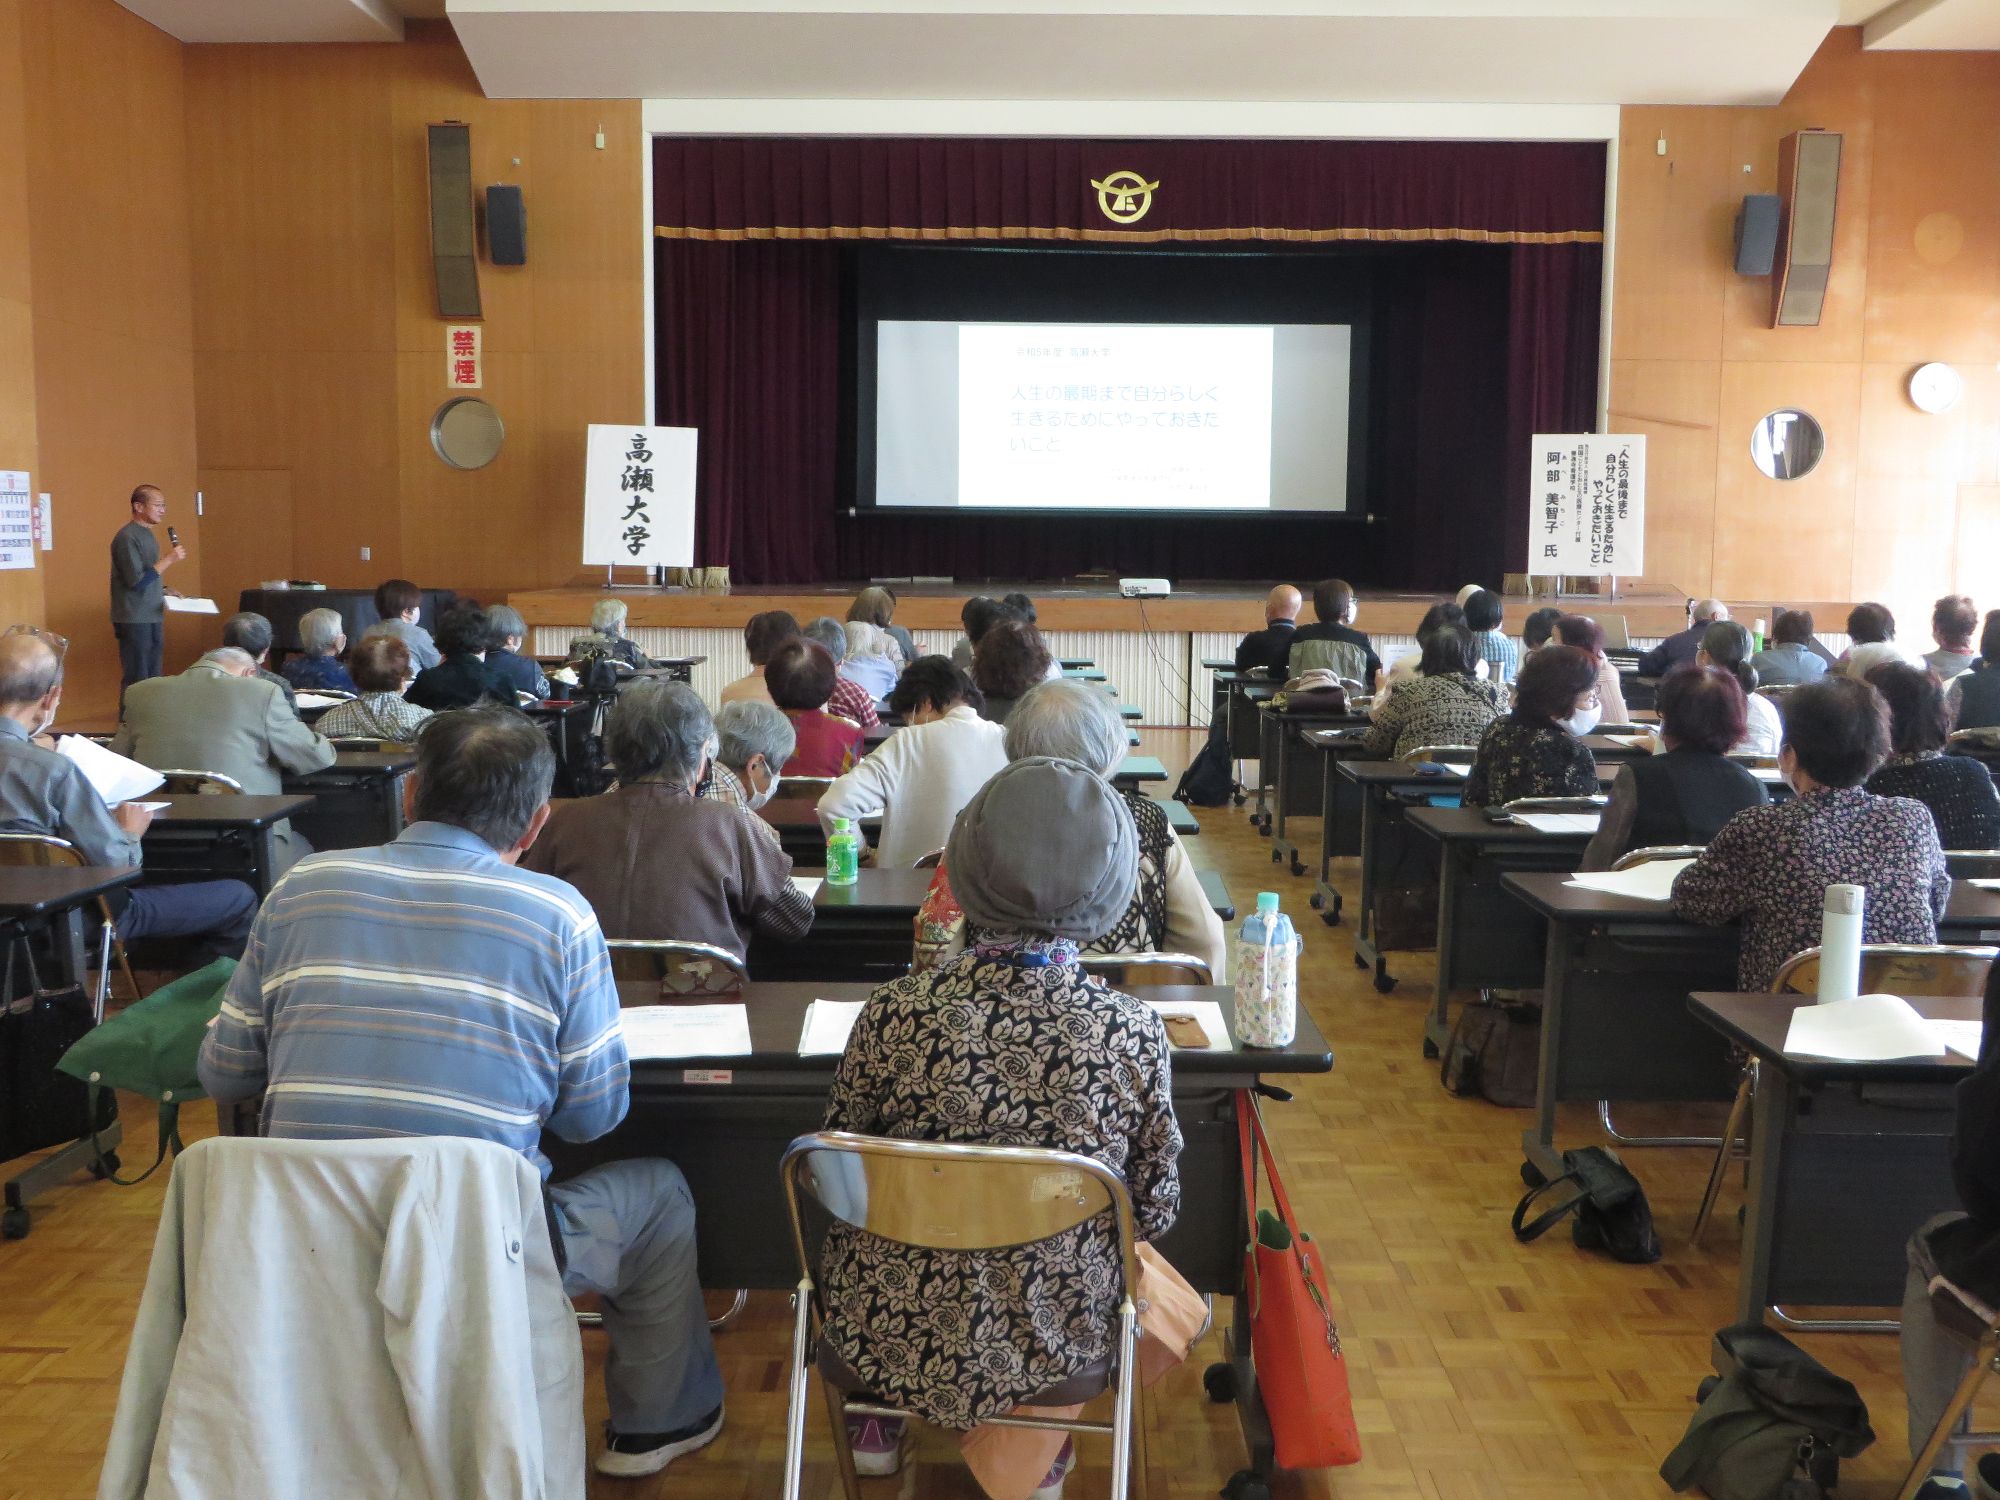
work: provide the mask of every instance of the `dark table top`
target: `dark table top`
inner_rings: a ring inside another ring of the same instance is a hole
[[[0,917],[15,918],[66,909],[117,888],[136,882],[143,872],[137,867],[19,867],[0,867]]]
[[[1162,761],[1154,756],[1132,755],[1125,758],[1112,774],[1111,780],[1115,783],[1123,782],[1136,783],[1165,781],[1169,776]]]
[[[1635,898],[1564,884],[1571,877],[1559,872],[1509,872],[1502,875],[1502,885],[1533,910],[1549,919],[1570,922],[1619,921],[1701,929],[1677,916],[1669,903]],[[2000,928],[2000,892],[1979,889],[1963,881],[1954,882],[1941,927],[1962,932],[1967,929]]]
[[[1364,786],[1390,784],[1417,786],[1435,785],[1441,790],[1456,790],[1463,784],[1468,767],[1446,765],[1431,774],[1421,773],[1415,768],[1397,761],[1357,760],[1337,761],[1338,773]],[[1608,789],[1620,768],[1614,765],[1601,765],[1596,768],[1600,790]]]
[[[823,1072],[830,1080],[840,1060],[834,1053],[801,1057],[797,1053],[806,1008],[813,999],[847,1002],[866,1000],[878,986],[856,982],[752,982],[737,993],[703,997],[702,1003],[743,1003],[746,1007],[753,1051],[748,1055],[633,1062],[634,1075],[706,1067],[752,1071]],[[1301,1006],[1294,1041],[1287,1049],[1175,1050],[1172,1069],[1177,1079],[1204,1074],[1241,1075],[1247,1062],[1258,1073],[1331,1072],[1333,1061],[1330,1046]],[[1140,998],[1173,1002],[1215,1001],[1233,1026],[1233,990],[1226,986],[1162,986],[1133,990]],[[658,986],[642,981],[620,981],[620,997],[626,1006],[653,1003]]]
[[[261,828],[280,821],[310,805],[314,798],[310,794],[256,795],[218,795],[185,794],[137,799],[144,801],[166,801],[168,806],[155,813],[152,826],[198,827],[203,826],[234,826]]]
[[[368,751],[338,750],[333,766],[306,773],[287,773],[284,779],[287,784],[296,783],[309,786],[316,778],[351,777],[392,777],[406,773],[415,767],[414,746],[407,749],[392,751]]]
[[[892,915],[913,916],[924,899],[935,871],[928,869],[887,869],[865,865],[858,871],[855,885],[839,888],[823,883],[813,896],[816,912],[847,911],[876,917]],[[1213,910],[1225,922],[1233,919],[1237,912],[1219,872],[1199,869],[1196,875]],[[823,878],[823,868],[799,867],[795,873],[804,878]]]
[[[1487,817],[1484,809],[1459,807],[1415,807],[1407,815],[1409,823],[1444,843],[1471,842],[1518,845],[1534,843],[1583,845],[1592,836],[1588,833],[1555,833],[1542,831],[1513,820],[1497,822]]]
[[[777,796],[755,811],[777,829],[818,829],[820,825],[817,812],[818,796],[806,797]],[[854,820],[857,826],[868,824],[880,825],[881,813],[865,814]]]
[[[1950,1082],[1970,1072],[1972,1062],[1956,1053],[1874,1062],[1855,1062],[1785,1053],[1784,1045],[1794,1010],[1817,1003],[1811,995],[1697,992],[1690,995],[1690,1007],[1696,1016],[1752,1055],[1803,1081]],[[1983,1015],[1981,997],[1930,997],[1906,996],[1907,1002],[1926,1019],[1979,1021]]]

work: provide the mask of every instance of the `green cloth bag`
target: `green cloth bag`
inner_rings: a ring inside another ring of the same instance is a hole
[[[197,1058],[238,962],[226,957],[170,983],[106,1019],[71,1046],[57,1063],[60,1070],[90,1086],[93,1112],[99,1089],[123,1089],[155,1100],[159,1106],[159,1148],[154,1164],[136,1179],[116,1178],[99,1148],[99,1171],[105,1178],[127,1185],[146,1180],[171,1150],[179,1151],[178,1112],[182,1102],[206,1097],[197,1075]]]

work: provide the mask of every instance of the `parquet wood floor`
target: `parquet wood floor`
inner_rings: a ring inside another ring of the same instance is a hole
[[[1654,1471],[1687,1421],[1713,1330],[1731,1321],[1738,1241],[1734,1215],[1724,1210],[1701,1251],[1686,1242],[1706,1161],[1693,1150],[1632,1151],[1667,1246],[1656,1267],[1625,1267],[1575,1251],[1562,1231],[1523,1248],[1509,1234],[1524,1113],[1447,1097],[1420,1051],[1422,1012],[1431,995],[1428,957],[1395,955],[1396,992],[1379,996],[1351,961],[1351,926],[1324,927],[1306,905],[1308,883],[1279,870],[1240,809],[1203,810],[1204,835],[1188,843],[1196,863],[1219,868],[1246,910],[1259,888],[1278,888],[1307,940],[1301,992],[1337,1052],[1336,1072],[1302,1082],[1296,1102],[1268,1112],[1301,1214],[1321,1240],[1338,1296],[1366,1458],[1356,1469],[1282,1480],[1280,1495],[1358,1500],[1654,1500],[1668,1493]],[[40,1201],[30,1239],[0,1245],[0,1500],[82,1500],[92,1496],[165,1175],[137,1189],[80,1182]],[[718,1343],[729,1392],[728,1428],[713,1446],[652,1482],[592,1481],[592,1500],[760,1500],[777,1492],[784,1429],[785,1297],[763,1293]],[[1200,1368],[1218,1347],[1214,1335],[1196,1357],[1149,1395],[1143,1406],[1145,1460],[1154,1500],[1207,1498],[1244,1461],[1232,1414],[1201,1399]],[[1880,1438],[1846,1469],[1845,1497],[1887,1500],[1905,1455],[1898,1353],[1893,1337],[1810,1337],[1812,1351],[1860,1384]],[[865,1486],[879,1500],[972,1500],[976,1493],[941,1436],[923,1434],[901,1476]],[[824,1425],[815,1399],[807,1494],[835,1494]],[[1087,1444],[1071,1495],[1102,1494],[1103,1446]],[[586,1334],[593,1425],[602,1417],[600,1335]],[[1177,767],[1191,750],[1191,736],[1151,734],[1146,748]],[[1563,1119],[1566,1140],[1597,1140],[1595,1124],[1579,1107]],[[134,1103],[125,1113],[138,1138],[151,1133],[147,1111]],[[1345,862],[1349,912],[1354,906],[1352,862]],[[1631,1112],[1643,1129],[1667,1117]]]

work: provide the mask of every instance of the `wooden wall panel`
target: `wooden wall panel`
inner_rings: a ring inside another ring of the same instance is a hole
[[[1720,355],[1723,296],[1728,279],[1733,225],[1731,111],[1692,108],[1637,107],[1622,110],[1619,167],[1619,212],[1614,281],[1613,359],[1712,360]],[[1668,155],[1657,154],[1657,141],[1666,135]]]
[[[1857,550],[1854,520],[1859,396],[1857,366],[1733,362],[1722,365],[1717,434],[1713,591],[1726,597],[1847,598]],[[1819,465],[1802,479],[1783,483],[1765,478],[1749,460],[1749,437],[1764,412],[1793,403],[1817,415],[1828,432],[1827,450]]]
[[[1661,591],[1678,586],[1693,594],[1706,593],[1712,587],[1717,429],[1721,368],[1719,360],[1614,360],[1609,414],[1612,431],[1644,434],[1647,440],[1649,516],[1645,578],[1660,581]],[[1673,518],[1662,525],[1662,511]]]
[[[27,470],[36,486],[41,484],[34,379],[34,324],[29,244],[20,227],[0,236],[0,469]],[[25,226],[29,210],[25,150],[23,39],[19,0],[0,0],[0,225]],[[40,623],[44,610],[43,566],[40,557],[33,569],[0,571],[0,629],[15,622]]]

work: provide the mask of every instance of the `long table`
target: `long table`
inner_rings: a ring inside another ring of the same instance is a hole
[[[1332,730],[1366,728],[1366,716],[1353,711],[1336,714],[1277,711],[1267,702],[1259,706],[1259,786],[1260,806],[1267,786],[1272,789],[1265,829],[1273,838],[1273,863],[1288,863],[1293,875],[1306,874],[1299,845],[1288,836],[1290,817],[1313,815],[1320,801],[1314,775],[1320,750],[1313,734]]]
[[[255,795],[184,794],[152,799],[169,804],[157,812],[142,842],[143,865],[149,876],[166,879],[239,878],[253,885],[260,898],[267,896],[279,872],[275,841],[276,825],[310,807],[314,799],[310,794]]]
[[[1738,1288],[1737,1322],[1762,1322],[1768,1309],[1795,1307],[1894,1307],[1903,1299],[1906,1240],[1928,1218],[1960,1207],[1950,1170],[1949,1147],[1954,1121],[1953,1092],[1972,1064],[1958,1055],[1859,1063],[1787,1054],[1783,1047],[1794,1009],[1815,1003],[1813,996],[1704,992],[1691,995],[1690,1012],[1699,1022],[1759,1062],[1750,1135],[1752,1154]],[[1927,1019],[1979,1020],[1981,998],[1908,998]]]
[[[1739,933],[1734,926],[1702,927],[1676,916],[1670,905],[1569,886],[1564,874],[1510,872],[1501,876],[1502,887],[1547,922],[1540,1066],[1535,1121],[1522,1135],[1527,1165],[1548,1177],[1561,1172],[1554,1125],[1558,1102],[1585,1100],[1616,1102],[1726,1100],[1733,1094],[1736,1072],[1723,1037],[1688,1011],[1688,993],[1735,991]],[[1956,882],[1939,928],[1940,942],[1990,943],[2000,939],[2000,893]]]
[[[313,803],[292,818],[293,824],[317,850],[374,846],[394,840],[404,828],[402,797],[403,779],[415,766],[413,746],[384,751],[338,750],[333,766],[301,775],[288,773],[282,781],[285,793],[311,796]]]
[[[823,983],[753,984],[743,992],[753,1042],[751,1055],[633,1064],[630,1115],[616,1131],[582,1146],[545,1136],[542,1145],[562,1178],[607,1160],[653,1156],[674,1160],[687,1179],[697,1208],[696,1240],[701,1281],[704,1288],[790,1290],[799,1278],[777,1170],[791,1140],[820,1129],[838,1057],[797,1055],[804,1013],[812,999],[865,1000],[867,986]],[[1295,1042],[1284,1050],[1176,1051],[1173,1061],[1174,1105],[1184,1140],[1179,1162],[1182,1197],[1179,1217],[1157,1248],[1201,1292],[1238,1298],[1230,1361],[1253,1467],[1269,1473],[1270,1436],[1257,1393],[1242,1292],[1245,1196],[1236,1125],[1237,1094],[1271,1075],[1330,1072],[1334,1062],[1328,1044],[1302,1008]],[[1147,999],[1214,1001],[1232,1018],[1233,994],[1228,988],[1162,987],[1143,991]],[[652,985],[620,985],[627,1005],[655,999]]]

